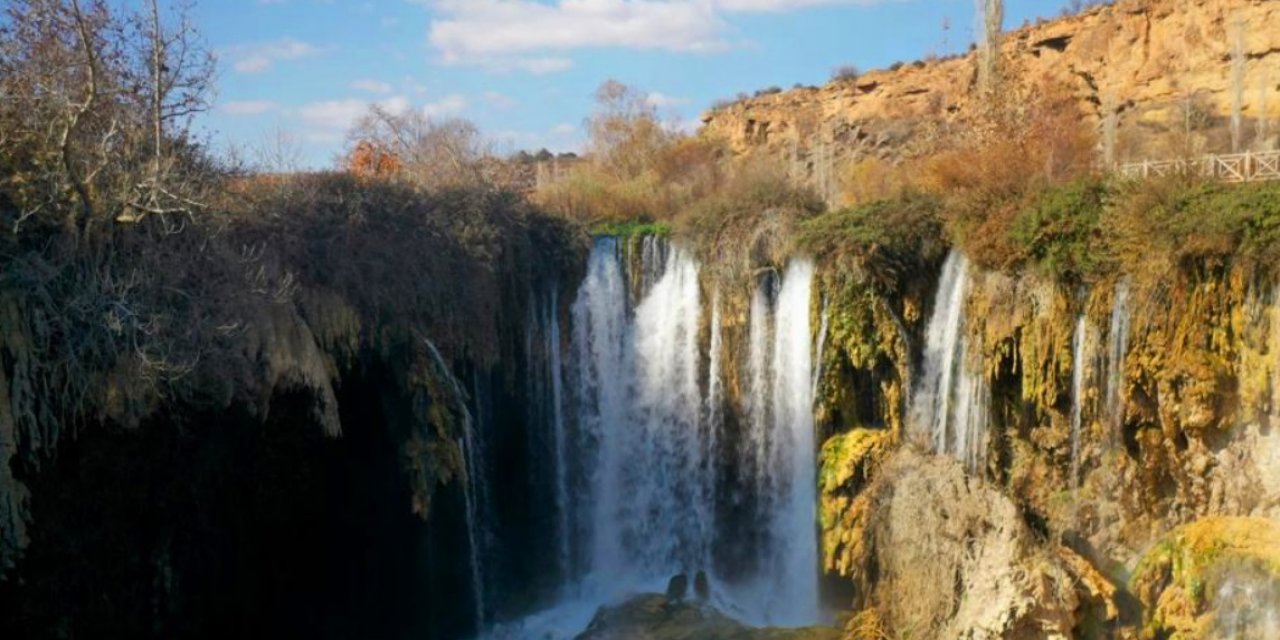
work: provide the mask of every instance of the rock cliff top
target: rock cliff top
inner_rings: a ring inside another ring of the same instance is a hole
[[[1203,121],[1201,146],[1207,152],[1226,152],[1222,136],[1207,133],[1224,125],[1232,107],[1232,54],[1237,32],[1243,32],[1243,115],[1246,121],[1246,143],[1254,147],[1274,147],[1277,125],[1259,134],[1259,116],[1265,113],[1273,123],[1280,117],[1280,3],[1270,0],[1118,0],[1113,4],[1091,8],[1078,15],[1025,26],[1005,34],[1001,44],[1003,73],[1055,81],[1070,89],[1094,125],[1115,112],[1118,127],[1117,160],[1137,159],[1158,153],[1145,134],[1183,126],[1189,111]],[[971,53],[963,56],[920,61],[811,87],[747,99],[709,111],[703,117],[703,134],[725,138],[736,154],[766,154],[791,162],[795,172],[819,183],[830,167],[872,156],[890,160],[925,152],[931,147],[930,124],[961,121],[974,111],[976,93],[976,57]]]

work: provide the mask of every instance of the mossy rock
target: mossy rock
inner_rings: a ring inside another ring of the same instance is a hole
[[[672,600],[657,594],[639,595],[617,606],[602,608],[593,619],[587,630],[578,636],[579,640],[839,640],[841,633],[836,629],[827,627],[781,628],[763,628],[749,627],[726,616],[708,605],[692,602]]]
[[[866,500],[859,500],[861,490],[867,486],[876,470],[890,450],[891,432],[883,430],[857,429],[831,437],[824,443],[820,456],[819,482],[820,494],[819,514],[822,533],[823,570],[847,577],[857,551],[853,548],[862,537],[862,530],[867,523]]]
[[[1130,588],[1144,607],[1142,637],[1182,639],[1221,637],[1246,638],[1264,638],[1280,632],[1280,622],[1271,613],[1280,597],[1280,523],[1261,518],[1215,517],[1202,519],[1177,528],[1150,549],[1142,558],[1130,582]]]

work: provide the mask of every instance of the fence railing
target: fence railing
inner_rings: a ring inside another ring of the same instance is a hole
[[[1179,175],[1198,175],[1227,182],[1248,182],[1280,180],[1280,151],[1268,151],[1221,155],[1211,155],[1195,159],[1156,161],[1147,160],[1140,162],[1117,164],[1117,172],[1122,176],[1137,179],[1152,178]]]

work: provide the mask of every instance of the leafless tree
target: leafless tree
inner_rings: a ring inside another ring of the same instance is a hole
[[[1230,32],[1231,44],[1231,136],[1232,153],[1239,153],[1243,147],[1243,113],[1245,69],[1244,22],[1242,18],[1238,16],[1232,20]]]
[[[258,171],[277,174],[295,173],[302,168],[302,150],[296,135],[280,127],[277,127],[252,148],[253,163]]]
[[[412,109],[396,111],[374,103],[349,133],[348,140],[353,148],[363,142],[372,143],[379,149],[396,157],[404,176],[421,185],[432,188],[451,186],[477,185],[485,183],[484,160],[492,155],[490,147],[474,124],[464,119],[453,118],[436,121],[420,111]]]
[[[1003,0],[976,0],[980,32],[980,39],[978,45],[978,80],[980,90],[987,94],[995,93],[998,80],[999,44],[1004,19]]]
[[[0,145],[11,168],[0,176],[0,186],[20,210],[10,226],[15,231],[34,219],[60,219],[72,238],[88,237],[96,223],[111,220],[138,220],[150,213],[177,211],[190,212],[196,202],[190,193],[205,160],[187,135],[190,117],[207,107],[213,74],[213,59],[200,44],[182,6],[175,10],[175,26],[167,25],[154,2],[150,13],[126,14],[109,0],[12,0],[5,10],[0,36]]]
[[[176,4],[168,21],[162,15],[156,0],[148,0],[148,11],[131,18],[139,35],[133,40],[145,43],[139,57],[146,65],[146,83],[140,90],[148,106],[151,155],[147,176],[136,185],[127,210],[116,219],[123,222],[135,222],[149,215],[189,215],[205,206],[194,199],[195,194],[180,159],[171,154],[171,146],[186,144],[190,135],[189,128],[192,118],[208,109],[213,90],[214,58],[204,46],[189,18],[190,3]]]

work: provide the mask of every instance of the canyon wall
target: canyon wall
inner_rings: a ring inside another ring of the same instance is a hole
[[[1102,131],[1105,121],[1115,116],[1115,161],[1138,161],[1178,155],[1163,138],[1186,129],[1190,117],[1196,152],[1226,153],[1232,149],[1225,128],[1233,107],[1233,53],[1239,32],[1243,65],[1240,83],[1245,148],[1275,148],[1280,127],[1263,123],[1280,121],[1280,31],[1273,27],[1280,19],[1280,6],[1267,0],[1119,0],[1113,4],[1089,8],[1079,15],[1025,26],[1004,34],[1001,46],[1001,75],[1035,81],[1046,79],[1067,88],[1085,118]],[[849,163],[871,158],[893,161],[925,155],[947,144],[949,132],[973,118],[983,106],[976,87],[976,55],[920,60],[833,81],[821,87],[805,87],[744,99],[704,113],[702,135],[726,140],[735,154],[772,157],[787,163],[793,174],[832,196],[839,188],[839,174]]]

